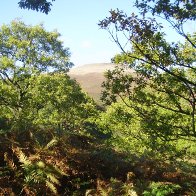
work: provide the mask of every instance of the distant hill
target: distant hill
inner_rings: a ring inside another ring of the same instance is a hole
[[[108,70],[112,70],[115,68],[115,64],[103,63],[99,63],[101,64],[89,64],[78,67],[74,67],[70,70],[68,74],[80,84],[84,91],[86,91],[90,96],[94,98],[94,100],[100,103],[100,98],[101,92],[102,90],[101,85],[105,78],[104,77],[104,72],[106,72]]]

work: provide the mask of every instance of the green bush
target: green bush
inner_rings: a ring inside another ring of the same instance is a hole
[[[153,182],[149,185],[149,189],[143,192],[143,195],[146,196],[166,196],[177,193],[181,188],[178,184],[165,183],[159,182]]]

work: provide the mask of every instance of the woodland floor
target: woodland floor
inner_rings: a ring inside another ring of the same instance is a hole
[[[90,195],[94,196],[111,195],[117,196],[124,195],[141,195],[147,188],[151,182],[159,182],[166,185],[173,184],[177,184],[181,186],[181,189],[174,193],[168,195],[194,195],[196,186],[195,163],[188,163],[179,161],[174,164],[170,164],[154,158],[138,157],[133,155],[128,157],[125,154],[119,153],[109,147],[99,140],[90,138],[85,136],[79,136],[74,134],[61,137],[55,144],[47,147],[40,147],[30,135],[22,135],[13,135],[1,136],[0,141],[0,195],[79,195]],[[24,178],[23,169],[16,153],[17,149],[19,149],[27,156],[30,161],[35,162],[42,159],[47,165],[53,165],[63,171],[63,175],[59,178],[59,182],[57,186],[57,193],[55,194],[50,191],[45,184],[38,184],[32,188],[25,185]]]

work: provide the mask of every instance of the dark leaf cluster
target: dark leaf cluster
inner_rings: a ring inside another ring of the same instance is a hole
[[[22,1],[18,2],[20,8],[25,9],[29,9],[34,10],[45,13],[46,14],[48,14],[51,10],[52,2],[56,0],[46,1],[48,0],[20,0]]]

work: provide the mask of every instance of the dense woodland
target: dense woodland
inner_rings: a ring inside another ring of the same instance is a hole
[[[194,24],[196,16],[196,8],[195,1],[171,0],[138,0],[134,3],[140,14],[134,14],[128,15],[120,10],[111,10],[108,17],[100,21],[99,25],[102,29],[106,30],[123,52],[112,58],[112,62],[117,64],[116,69],[105,73],[106,80],[102,84],[103,88],[102,97],[103,105],[99,105],[83,91],[78,83],[66,74],[73,65],[69,60],[70,56],[69,48],[65,48],[59,37],[59,32],[47,32],[42,25],[32,26],[17,20],[11,23],[0,27],[0,195],[42,195],[129,196],[143,195],[148,196],[187,195],[196,195],[196,63],[196,32],[188,32],[186,25],[188,21]],[[47,13],[52,9],[52,1],[40,1],[20,0],[19,7],[26,9],[31,9]],[[169,42],[164,31],[164,24],[169,24],[171,30],[182,37],[179,42]],[[126,48],[122,43],[120,37],[126,37]],[[128,69],[135,70],[132,74],[126,71]]]

